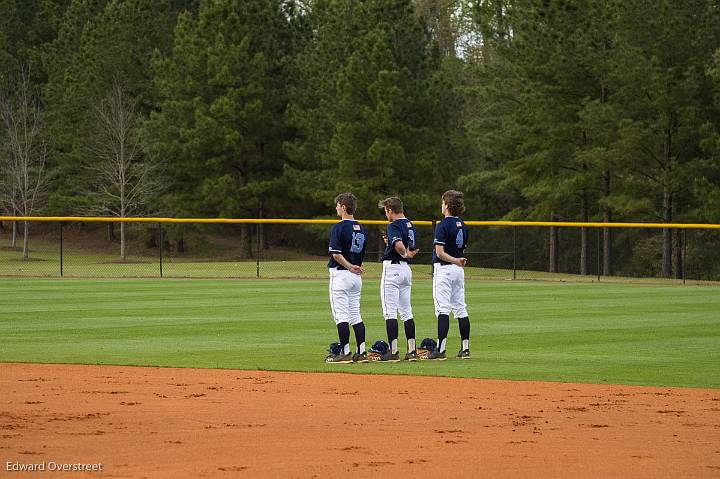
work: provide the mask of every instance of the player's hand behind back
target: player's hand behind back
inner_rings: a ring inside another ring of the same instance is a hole
[[[365,269],[363,267],[356,265],[351,265],[351,268],[350,266],[349,271],[355,274],[360,275],[365,273]]]
[[[412,259],[413,258],[417,255],[420,250],[421,249],[415,249],[413,250],[407,250],[406,256],[408,259]]]

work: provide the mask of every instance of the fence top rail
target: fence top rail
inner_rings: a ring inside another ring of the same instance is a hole
[[[120,222],[133,223],[201,223],[206,224],[210,223],[221,224],[334,224],[338,222],[338,219],[289,219],[225,218],[173,218],[151,217],[73,217],[69,216],[65,217],[32,217],[10,216],[0,216],[0,221],[20,221],[43,222],[93,222],[116,223]],[[387,225],[389,221],[383,220],[357,220],[361,223],[375,225]],[[431,221],[412,221],[417,225],[432,225]]]
[[[159,223],[208,223],[231,224],[337,224],[338,219],[284,219],[222,218],[172,218],[150,217],[85,217],[63,216],[0,216],[0,221],[60,222],[96,222]],[[464,222],[469,226],[501,226],[534,227],[563,227],[586,228],[651,228],[696,229],[720,229],[720,224],[668,223],[596,222],[555,222],[533,221],[475,221],[469,220]],[[384,220],[360,220],[358,222],[369,225],[385,225],[389,223]],[[431,226],[433,221],[412,221],[417,226]]]

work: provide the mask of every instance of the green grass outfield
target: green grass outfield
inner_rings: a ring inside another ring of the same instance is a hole
[[[467,281],[467,298],[472,326],[472,360],[386,364],[326,365],[323,361],[327,345],[336,339],[336,330],[329,314],[326,280],[297,280],[65,279],[0,279],[0,362],[108,364],[307,371],[409,374],[577,382],[720,388],[720,288],[707,286]],[[418,339],[437,336],[429,279],[416,279],[413,294]],[[365,281],[362,308],[369,343],[386,337],[381,314],[377,280]],[[452,319],[448,349],[453,354],[459,347],[457,325]],[[406,349],[401,325],[401,353]]]

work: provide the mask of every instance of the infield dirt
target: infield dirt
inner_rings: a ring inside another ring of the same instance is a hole
[[[14,364],[0,364],[0,477],[177,477],[382,477],[592,477],[720,477],[720,390],[504,381],[431,377],[363,375],[334,373],[320,374],[221,370],[99,366]],[[102,472],[16,472],[14,466],[52,463],[59,464],[102,464]],[[363,365],[338,366],[338,371]]]

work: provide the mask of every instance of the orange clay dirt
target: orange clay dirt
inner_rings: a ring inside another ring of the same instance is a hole
[[[0,477],[149,477],[153,478],[238,477],[450,477],[533,477],[622,477],[645,478],[670,477],[720,477],[720,390],[525,382],[427,377],[272,372],[67,365],[0,364]],[[102,472],[49,472],[58,464],[74,467],[78,464],[102,464]],[[44,463],[45,472],[16,472],[12,468]]]

